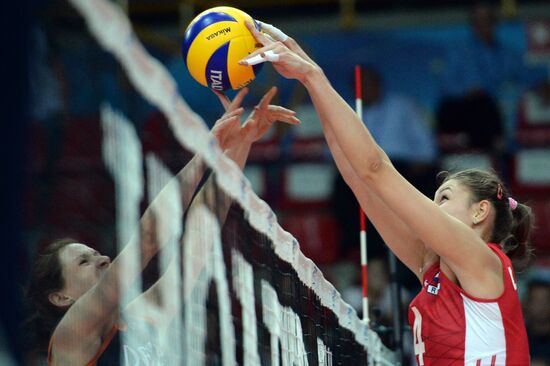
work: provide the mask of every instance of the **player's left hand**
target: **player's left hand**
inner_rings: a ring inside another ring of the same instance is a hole
[[[240,124],[241,117],[244,112],[244,108],[241,105],[243,98],[249,92],[248,88],[242,88],[237,94],[231,102],[223,93],[215,91],[214,92],[222,102],[225,112],[216,122],[212,128],[211,132],[216,139],[221,149],[224,150],[234,145],[238,140],[239,131],[241,127]]]
[[[222,149],[228,149],[243,144],[251,144],[262,138],[274,122],[278,121],[294,125],[300,123],[299,119],[295,117],[295,112],[283,107],[269,104],[278,90],[273,86],[262,98],[247,118],[243,125],[236,129],[232,125],[228,124],[227,130],[224,134]],[[214,91],[220,100],[226,110],[226,114],[239,109],[244,95],[241,96],[241,91],[231,102],[227,96],[220,92]]]

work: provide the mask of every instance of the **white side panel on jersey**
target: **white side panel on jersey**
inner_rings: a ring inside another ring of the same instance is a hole
[[[464,307],[466,328],[465,341],[465,365],[505,365],[506,359],[506,349],[505,332],[501,312],[498,303],[494,302],[477,302],[462,295]],[[494,357],[496,363],[491,363]],[[481,359],[481,364],[477,363]]]

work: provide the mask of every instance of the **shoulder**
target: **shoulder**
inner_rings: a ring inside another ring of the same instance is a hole
[[[507,265],[511,265],[511,259],[508,257],[499,244],[491,243],[487,243],[488,247],[495,253],[502,265],[506,266]]]
[[[413,100],[409,97],[402,94],[396,93],[387,93],[384,97],[383,103],[387,109],[388,108],[394,111],[404,111],[414,109],[414,104]]]
[[[50,340],[48,352],[48,360],[51,365],[78,364],[86,364],[89,360],[93,359],[102,346],[103,341],[116,323],[118,318],[113,317],[112,321],[108,322],[106,326],[99,328],[95,331],[90,332],[84,336],[80,335],[75,329],[75,324],[68,324],[67,320],[63,319],[55,329]]]
[[[402,94],[394,92],[387,92],[384,96],[385,101],[388,103],[396,104],[400,104],[411,103],[410,98],[409,98]]]
[[[421,118],[421,109],[419,105],[415,101],[413,98],[403,94],[395,93],[391,93],[386,96],[386,101],[387,107],[394,111],[400,112],[407,115],[409,118],[413,116],[416,117]]]
[[[61,335],[54,333],[52,337],[48,351],[48,365],[73,365],[80,364],[84,365],[94,358],[96,354],[101,347],[101,338],[92,336],[82,339],[74,338],[69,342]]]
[[[385,98],[387,102],[396,105],[409,108],[416,108],[417,104],[414,99],[410,96],[405,94],[394,92],[390,93],[388,93]]]

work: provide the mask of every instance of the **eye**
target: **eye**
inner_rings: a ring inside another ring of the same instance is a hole
[[[439,199],[438,203],[441,204],[443,203],[449,199],[447,195],[445,194],[443,194]]]
[[[80,260],[79,265],[84,265],[88,263],[88,260],[84,258]]]

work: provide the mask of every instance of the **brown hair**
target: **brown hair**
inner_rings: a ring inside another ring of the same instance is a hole
[[[529,265],[532,257],[532,250],[530,244],[530,237],[533,227],[534,218],[531,208],[524,204],[518,203],[516,208],[512,210],[509,202],[510,194],[497,174],[493,171],[486,171],[478,169],[469,169],[452,173],[445,171],[438,174],[441,184],[451,179],[455,180],[470,190],[472,202],[478,202],[485,199],[490,202],[495,210],[495,217],[490,242],[500,244],[503,250],[512,261],[516,271],[521,271]]]
[[[32,314],[25,324],[34,334],[34,348],[38,348],[41,351],[45,351],[50,338],[53,331],[65,313],[66,309],[56,306],[49,301],[49,294],[60,290],[64,287],[65,281],[63,277],[61,263],[59,257],[59,252],[65,247],[70,244],[78,241],[71,238],[63,238],[53,242],[37,255],[32,267],[26,294],[31,308]]]

